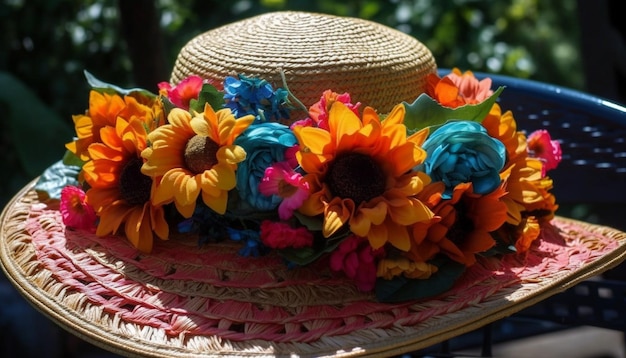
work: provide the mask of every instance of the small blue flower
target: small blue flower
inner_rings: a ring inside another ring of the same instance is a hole
[[[270,250],[261,242],[260,234],[258,230],[248,230],[250,229],[239,230],[232,228],[228,228],[227,232],[230,238],[235,241],[240,241],[244,243],[244,246],[240,249],[239,253],[241,256],[248,257],[252,256],[255,257],[261,256],[267,253]]]
[[[273,164],[285,160],[285,151],[293,146],[297,143],[297,139],[289,127],[278,123],[270,122],[254,124],[247,129],[236,139],[234,144],[241,146],[246,152],[246,158],[243,162],[239,163],[236,175],[236,187],[240,197],[255,209],[263,211],[273,210],[280,204],[281,198],[275,195],[271,196],[266,196],[260,193],[258,188],[267,168]]]
[[[450,199],[455,185],[466,182],[471,182],[473,186],[473,191],[478,194],[488,194],[497,188],[501,182],[499,173],[505,165],[506,157],[506,148],[502,142],[490,136],[484,127],[478,123],[469,121],[454,121],[443,125],[431,134],[422,146],[427,153],[427,158],[418,169],[431,176],[433,181],[442,181],[445,185],[444,198]]]
[[[286,106],[288,94],[286,90],[279,88],[275,91],[270,83],[265,80],[254,78],[250,78],[240,74],[237,78],[229,76],[224,79],[224,92],[225,106],[231,109],[233,115],[237,118],[247,115],[255,115],[257,123],[269,121],[279,121],[289,118],[289,113]]]
[[[194,213],[190,218],[183,220],[177,224],[177,229],[179,233],[198,234],[198,244],[201,246],[208,243],[218,241],[226,237],[226,233],[229,226],[229,220],[225,220],[222,216],[216,213],[205,205],[199,203],[196,207]]]

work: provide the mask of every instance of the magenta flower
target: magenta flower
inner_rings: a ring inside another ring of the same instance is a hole
[[[560,144],[557,140],[552,140],[550,135],[547,130],[540,129],[533,132],[528,136],[527,143],[529,154],[532,157],[540,159],[543,163],[542,172],[542,176],[545,176],[546,172],[556,168],[562,159],[562,154]]]
[[[266,168],[264,176],[259,184],[259,192],[265,196],[276,195],[283,199],[278,206],[278,213],[281,220],[289,220],[293,215],[294,210],[298,209],[309,196],[309,185],[301,174],[294,171],[288,162],[283,161],[272,165]]]
[[[62,189],[60,205],[60,211],[62,215],[63,223],[70,228],[91,231],[95,231],[97,217],[95,211],[92,206],[87,203],[85,193],[81,188],[74,186],[67,186]]]
[[[195,75],[192,75],[182,80],[179,84],[173,86],[169,83],[165,82],[158,83],[158,87],[161,92],[165,92],[166,96],[175,106],[188,110],[192,99],[197,99],[204,83],[208,83],[200,77]]]
[[[314,238],[312,232],[303,227],[299,227],[295,228],[284,222],[277,222],[266,220],[261,223],[260,230],[261,241],[268,247],[278,249],[282,249],[290,247],[295,248],[309,247],[312,246]]]
[[[343,271],[347,277],[354,280],[358,289],[363,292],[368,292],[374,289],[376,281],[377,263],[378,259],[384,256],[384,249],[380,248],[374,251],[366,238],[351,235],[343,241],[331,255],[330,260],[330,266],[333,271]]]

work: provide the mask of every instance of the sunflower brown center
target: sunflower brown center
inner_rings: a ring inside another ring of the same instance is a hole
[[[121,199],[125,200],[130,205],[142,205],[147,202],[150,198],[152,179],[141,172],[141,167],[143,163],[141,159],[136,157],[129,160],[127,164],[123,167],[120,175],[119,186]]]
[[[386,178],[382,169],[371,157],[364,154],[356,153],[339,154],[329,166],[326,177],[326,181],[333,196],[335,196],[346,199],[352,199],[356,205],[366,202],[384,193],[386,184]]]
[[[217,159],[216,155],[219,148],[219,145],[210,138],[205,136],[196,135],[188,141],[185,149],[184,158],[185,163],[188,169],[194,173],[198,174],[210,169],[217,163]]]

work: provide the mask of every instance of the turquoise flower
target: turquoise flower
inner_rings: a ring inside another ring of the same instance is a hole
[[[269,121],[279,121],[289,118],[289,113],[286,106],[287,102],[288,93],[285,89],[279,88],[274,90],[271,84],[265,80],[254,78],[250,78],[240,74],[237,78],[229,76],[224,79],[224,92],[225,106],[231,109],[231,111],[236,118],[251,114],[255,116],[257,123]]]
[[[505,164],[506,158],[506,149],[503,143],[496,139],[489,136],[485,128],[476,122],[466,121],[454,121],[446,124],[434,131],[424,143],[422,147],[427,153],[427,158],[418,169],[430,175],[433,181],[442,181],[446,188],[443,195],[446,199],[450,199],[454,188],[458,183],[472,182],[474,193],[485,195],[499,187],[501,181],[499,174]]]
[[[240,198],[245,200],[252,208],[264,211],[275,209],[283,199],[277,195],[265,196],[259,190],[259,185],[265,174],[265,169],[276,163],[286,160],[285,151],[295,145],[297,141],[295,136],[288,126],[272,122],[266,122],[258,124],[253,124],[236,139],[234,144],[242,147],[246,153],[246,159],[238,165],[236,176],[236,187]]]

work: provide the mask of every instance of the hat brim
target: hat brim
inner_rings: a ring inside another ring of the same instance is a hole
[[[342,287],[340,278],[325,275],[313,284],[304,282],[309,273],[298,273],[294,270],[276,274],[274,285],[251,276],[251,271],[238,277],[234,268],[225,268],[220,262],[203,262],[191,254],[189,263],[184,262],[172,251],[182,242],[160,241],[152,255],[140,255],[124,240],[98,238],[91,234],[66,230],[56,207],[39,202],[33,182],[21,190],[6,206],[0,218],[0,259],[6,275],[24,297],[52,320],[74,335],[103,348],[126,356],[171,357],[191,357],[205,355],[232,356],[335,356],[341,357],[400,354],[424,348],[506,317],[607,270],[623,261],[626,254],[626,234],[617,230],[557,216],[542,231],[540,240],[524,255],[506,257],[502,260],[481,259],[445,294],[429,300],[391,304],[376,303],[370,296]],[[270,271],[275,263],[270,258],[257,261],[258,268]],[[236,247],[227,247],[220,255],[236,255]],[[214,283],[220,274],[224,287]],[[289,280],[297,283],[294,290],[288,286]],[[236,322],[244,316],[248,323]],[[188,245],[189,251],[197,249],[194,245]],[[264,287],[253,287],[255,281]]]

